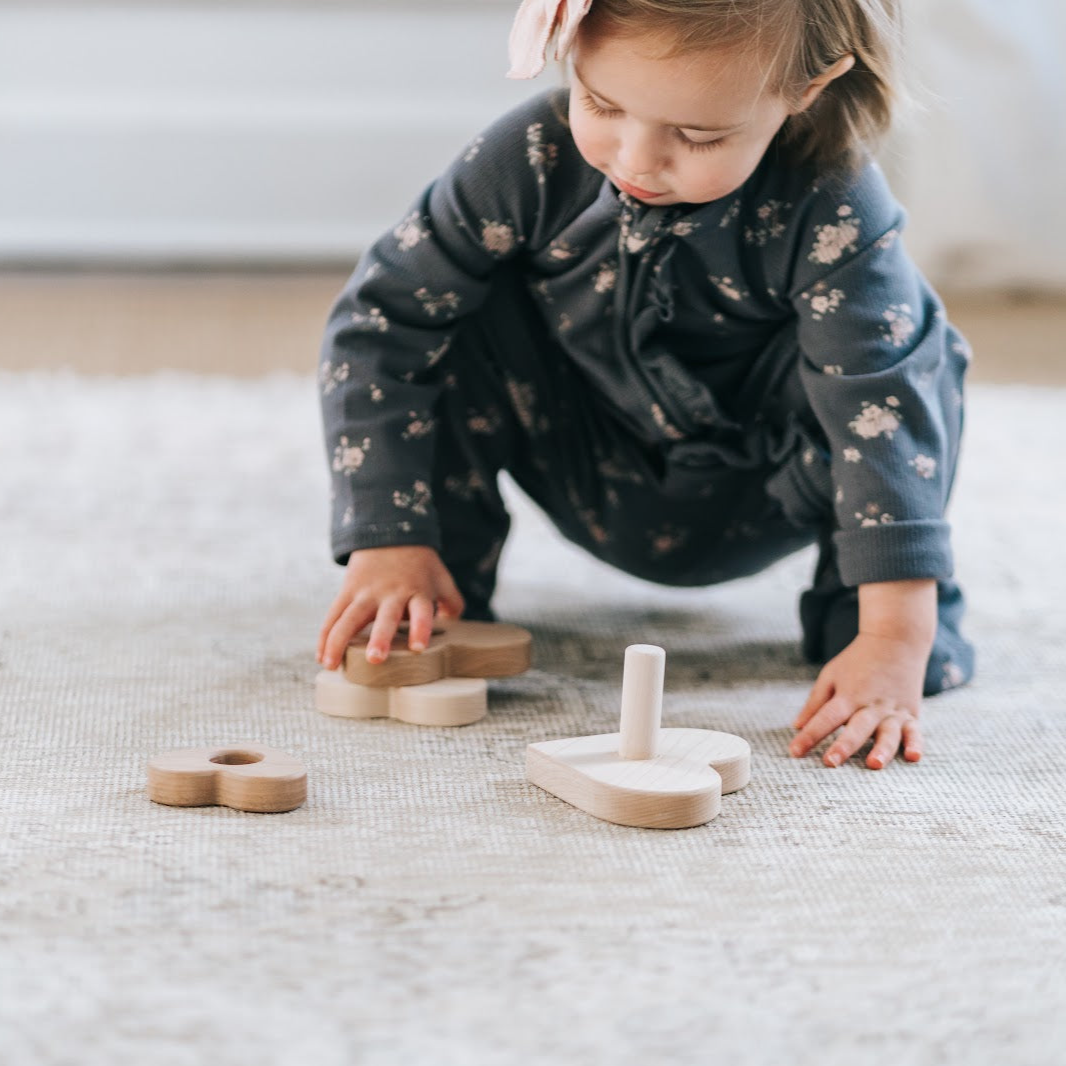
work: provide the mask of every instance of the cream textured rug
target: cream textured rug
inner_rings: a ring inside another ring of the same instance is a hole
[[[959,571],[971,595],[969,631],[980,647],[979,681],[926,704],[927,759],[874,774],[855,762],[835,771],[786,757],[789,724],[815,673],[798,658],[795,601],[812,561],[803,553],[758,578],[714,589],[672,592],[621,577],[563,545],[521,499],[498,600],[501,616],[535,631],[535,670],[494,686],[489,719],[455,731],[323,718],[313,710],[313,637],[340,575],[326,554],[327,491],[314,388],[309,376],[247,381],[166,376],[127,379],[0,375],[0,783],[0,1060],[5,1066],[255,1064],[406,1066],[793,1064],[1062,1064],[1066,1059],[1066,586],[1062,454],[1066,391],[997,387],[972,389],[967,453],[954,508]],[[526,742],[615,729],[623,649],[635,641],[667,648],[665,724],[722,728],[750,739],[754,779],[708,826],[688,831],[643,831],[602,824],[523,782]],[[310,771],[307,806],[282,816],[156,806],[145,799],[145,760],[156,751],[256,739],[303,757]]]

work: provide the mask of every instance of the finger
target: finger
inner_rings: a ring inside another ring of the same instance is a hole
[[[409,622],[408,645],[412,652],[423,652],[429,643],[432,633],[434,614],[434,606],[432,600],[423,595],[415,595],[410,600],[407,607]]]
[[[883,769],[895,756],[899,748],[903,730],[903,724],[901,718],[898,714],[893,714],[883,720],[877,728],[875,743],[866,758],[866,766],[871,769],[878,770]]]
[[[823,761],[828,766],[837,767],[854,754],[875,733],[880,723],[886,719],[886,709],[884,704],[876,703],[859,708],[849,719],[846,726],[824,754]]]
[[[902,736],[905,761],[916,762],[921,759],[924,749],[924,744],[920,725],[918,719],[911,716],[902,723]]]
[[[321,662],[326,669],[336,669],[341,663],[345,650],[355,636],[374,616],[374,605],[352,602],[337,620],[328,633]]]
[[[441,617],[457,619],[461,616],[465,608],[465,602],[447,569],[442,566],[442,573],[438,581],[437,594],[437,612]]]
[[[366,648],[366,659],[368,663],[377,664],[384,662],[387,658],[400,621],[404,612],[404,604],[402,600],[390,599],[379,605]]]
[[[790,753],[797,758],[805,755],[816,745],[850,718],[854,710],[854,704],[840,696],[835,696],[821,707],[796,736],[789,746]]]
[[[337,622],[351,603],[350,596],[343,592],[334,599],[328,610],[318,638],[316,657],[317,661],[322,663],[330,633]]]
[[[835,693],[835,684],[824,670],[819,675],[804,705],[793,724],[794,728],[801,729],[813,716]]]

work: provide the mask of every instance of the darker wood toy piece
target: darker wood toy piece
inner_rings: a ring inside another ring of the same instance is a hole
[[[252,744],[223,748],[184,749],[155,756],[148,763],[148,796],[156,803],[174,806],[220,805],[254,813],[277,813],[293,810],[306,800],[306,769],[300,761],[286,752]]]
[[[436,622],[428,647],[420,653],[411,652],[406,643],[408,638],[406,629],[396,635],[387,660],[379,664],[368,663],[365,656],[370,633],[360,634],[346,649],[342,671],[349,682],[375,688],[392,688],[425,684],[447,677],[469,677],[492,678],[516,675],[528,670],[530,663],[531,634],[527,630],[509,624],[460,621]]]

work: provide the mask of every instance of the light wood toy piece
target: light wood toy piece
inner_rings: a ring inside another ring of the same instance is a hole
[[[170,752],[153,757],[148,763],[148,796],[156,803],[173,806],[221,805],[248,812],[275,813],[290,811],[303,804],[306,798],[306,769],[300,761],[286,752],[253,744],[232,747],[187,749]]]
[[[391,717],[411,724],[431,726],[458,726],[472,724],[487,715],[487,682],[482,678],[449,677],[424,684],[389,688],[376,688],[351,682],[337,671],[320,671],[316,679],[316,706],[319,711],[332,716],[364,719],[382,717]]]
[[[750,779],[750,746],[742,738],[722,732],[691,728],[660,728],[665,651],[652,645],[633,645],[625,651],[620,732],[530,744],[527,748],[526,777],[532,783],[596,817],[612,823],[643,828],[688,828],[708,822],[719,814],[722,795],[742,788]]]
[[[427,648],[418,654],[408,649],[406,628],[397,633],[385,663],[370,664],[365,656],[369,633],[363,633],[346,649],[343,671],[321,671],[316,678],[316,708],[324,714],[359,719],[389,717],[413,724],[443,727],[468,725],[487,715],[487,678],[510,676],[524,672],[530,665],[531,633],[517,626],[494,623],[450,621],[437,623]]]

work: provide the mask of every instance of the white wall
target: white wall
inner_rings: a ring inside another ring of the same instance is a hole
[[[507,0],[320,4],[162,2],[54,4],[0,4],[0,261],[79,257],[350,259],[406,208],[419,190],[479,129],[512,104],[541,87],[506,80],[506,41],[513,9]]]
[[[517,0],[181,0],[0,2],[0,262],[111,258],[308,261],[325,258],[345,261],[403,212],[420,188],[488,121],[555,75],[520,84],[506,79],[506,37]],[[911,0],[913,66],[928,90],[926,114],[898,141],[888,167],[913,218],[908,239],[918,259],[939,284],[1066,286],[1066,5],[1042,0]]]
[[[1035,287],[1063,292],[1066,287],[1066,5],[1057,0],[914,0],[909,5],[911,62],[926,110],[917,114],[900,141],[896,189],[910,211],[909,247],[939,284],[960,288]]]

